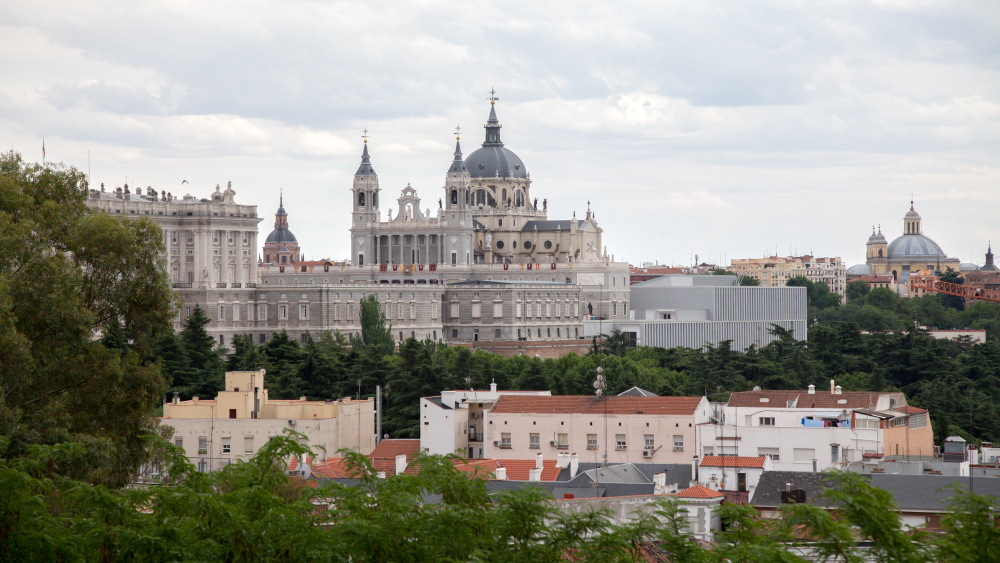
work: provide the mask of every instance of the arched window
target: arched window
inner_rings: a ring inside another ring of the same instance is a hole
[[[516,207],[520,207],[524,205],[523,191],[519,190],[515,190],[515,200],[514,204]]]
[[[458,204],[458,191],[453,189],[451,192],[451,202],[454,206]]]
[[[502,205],[506,205],[507,201],[507,190],[504,188],[502,191],[502,198],[501,203]]]
[[[464,190],[465,192],[465,204],[468,205],[470,204],[470,194],[469,190]]]
[[[897,271],[894,270],[892,273],[894,282],[897,280]]]
[[[878,256],[881,257],[883,256],[883,251],[884,250],[880,249],[878,251]]]
[[[364,207],[365,205],[365,195],[363,192],[358,194],[358,203],[359,207]]]
[[[372,200],[372,206],[377,208],[378,207],[377,198],[377,193],[373,193]]]

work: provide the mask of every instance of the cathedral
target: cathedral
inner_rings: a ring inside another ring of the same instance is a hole
[[[532,179],[523,161],[501,141],[501,125],[496,115],[495,100],[491,99],[491,106],[483,144],[465,158],[458,138],[455,147],[454,158],[447,170],[437,210],[422,206],[417,190],[407,185],[393,204],[389,204],[384,220],[381,213],[379,180],[372,164],[366,139],[360,165],[353,180],[352,247],[352,261],[358,266],[379,265],[378,273],[407,272],[418,280],[437,278],[430,273],[443,265],[471,272],[466,266],[489,265],[489,270],[536,269],[556,269],[555,264],[568,265],[583,262],[606,262],[608,257],[601,253],[601,230],[589,208],[584,219],[548,220],[546,197],[539,206],[538,197],[532,197]]]
[[[904,215],[902,234],[889,243],[879,227],[877,233],[874,227],[866,245],[866,263],[848,269],[851,276],[867,275],[893,276],[893,284],[907,285],[910,273],[954,270],[960,272],[960,259],[948,257],[936,242],[924,234],[921,224],[921,217],[915,210],[912,200],[910,210]]]

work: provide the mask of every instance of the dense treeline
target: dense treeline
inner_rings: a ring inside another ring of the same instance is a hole
[[[672,560],[688,563],[733,562],[878,561],[892,563],[997,561],[1000,557],[1000,531],[990,507],[997,500],[956,489],[940,534],[903,530],[892,494],[872,487],[864,477],[849,472],[828,474],[836,486],[825,493],[827,501],[841,506],[836,515],[810,504],[783,506],[780,519],[760,519],[754,507],[726,504],[718,508],[725,529],[709,548],[694,541],[688,532],[690,516],[671,496],[659,497],[648,512],[619,524],[608,509],[576,513],[558,511],[545,490],[530,488],[489,493],[484,479],[458,471],[452,457],[417,457],[420,474],[378,479],[367,458],[343,450],[350,471],[359,478],[356,487],[328,481],[316,488],[288,478],[284,470],[286,459],[313,454],[295,433],[270,440],[250,461],[238,461],[215,473],[199,473],[180,451],[161,438],[151,444],[164,475],[163,485],[111,491],[66,476],[62,469],[75,463],[81,449],[76,443],[34,447],[26,457],[0,460],[0,561],[129,562],[231,561],[419,563],[427,561],[510,562],[647,562],[646,554],[667,552]]]

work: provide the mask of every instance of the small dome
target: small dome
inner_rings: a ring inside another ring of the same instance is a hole
[[[287,228],[276,228],[266,237],[265,243],[297,243],[297,240],[293,233]]]
[[[872,275],[873,273],[871,267],[867,264],[857,264],[847,269],[847,274],[855,276],[868,275]]]
[[[517,155],[505,147],[499,146],[485,146],[476,150],[465,159],[465,166],[472,178],[491,178],[497,176],[504,178],[527,178],[527,172],[523,163]]]
[[[893,259],[920,258],[947,258],[947,256],[933,240],[926,236],[919,234],[909,234],[900,236],[891,242],[888,247],[888,258]]]

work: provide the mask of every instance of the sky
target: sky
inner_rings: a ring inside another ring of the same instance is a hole
[[[690,264],[694,258],[727,265],[730,258],[813,253],[860,264],[874,224],[891,239],[900,234],[912,196],[925,230],[949,255],[982,264],[988,241],[1000,242],[1000,2],[875,0],[871,1],[445,2],[358,2],[169,0],[107,1],[0,0],[0,146],[40,161],[43,137],[48,159],[90,172],[93,186],[139,186],[204,197],[231,180],[238,203],[258,205],[261,237],[271,231],[281,190],[292,229],[308,259],[349,257],[350,190],[365,131],[385,203],[411,183],[428,209],[443,195],[444,176],[452,159],[457,124],[466,155],[482,143],[492,87],[506,147],[520,156],[532,178],[532,196],[548,200],[550,219],[582,217],[590,201],[609,253],[633,263]]]

